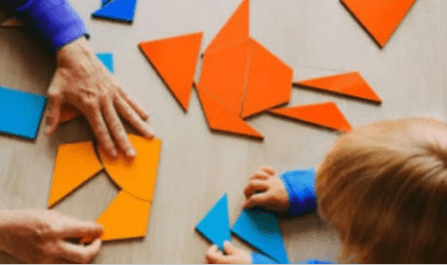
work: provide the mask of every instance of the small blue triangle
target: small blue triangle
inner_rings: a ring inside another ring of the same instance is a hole
[[[113,58],[113,54],[111,53],[97,53],[96,55],[98,58],[111,73],[114,73],[114,67]]]
[[[279,263],[284,264],[288,264],[288,257],[285,248],[281,231],[279,225],[277,217],[275,214],[261,209],[252,209],[243,211],[233,226],[232,231],[234,234],[249,244],[259,251],[270,257]]]
[[[113,20],[117,20],[127,22],[133,22],[135,13],[136,3],[137,0],[113,0],[93,13],[92,17],[105,18]]]
[[[196,230],[200,233],[212,243],[216,245],[223,251],[223,245],[224,241],[231,241],[229,218],[228,211],[228,199],[226,193],[213,207],[200,222],[196,225]]]

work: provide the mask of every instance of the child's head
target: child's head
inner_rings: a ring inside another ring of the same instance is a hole
[[[344,249],[342,257],[344,262],[377,263],[447,263],[447,124],[433,119],[403,119],[377,123],[360,128],[340,137],[319,168],[316,182],[319,211],[327,221],[340,231]]]

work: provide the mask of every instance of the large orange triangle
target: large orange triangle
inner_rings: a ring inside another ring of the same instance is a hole
[[[405,16],[416,0],[340,0],[359,22],[369,33],[379,45],[380,47],[384,47]]]
[[[296,85],[310,88],[322,90],[333,93],[340,94],[351,97],[362,99],[373,102],[377,103],[381,103],[381,99],[365,81],[362,77],[358,72],[351,72],[337,75],[318,78],[301,81],[295,83]]]
[[[237,41],[249,37],[249,0],[244,0],[237,9],[223,27],[208,47],[207,46],[206,53],[213,49],[217,48],[222,45],[227,44],[230,42]]]
[[[188,111],[189,102],[193,84],[196,67],[201,45],[203,32],[190,34],[158,40],[140,43],[139,46],[142,51],[154,67],[185,111]]]
[[[200,85],[196,85],[196,89],[198,93],[209,127],[213,130],[221,131],[234,134],[243,135],[259,139],[263,139],[263,136],[258,132],[252,128],[249,124],[244,121],[236,114],[227,109],[226,107],[210,95],[204,88],[200,87]]]
[[[350,125],[346,119],[337,107],[335,103],[330,102],[326,103],[287,108],[280,108],[272,110],[270,112],[277,115],[282,116],[296,120],[302,121],[324,127],[344,132],[348,132],[352,129]]]

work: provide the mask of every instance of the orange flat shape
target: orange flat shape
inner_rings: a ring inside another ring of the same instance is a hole
[[[335,103],[331,102],[318,104],[287,108],[280,108],[272,110],[270,112],[277,115],[282,116],[296,120],[302,121],[324,127],[344,132],[348,132],[352,130],[352,128],[346,119],[343,115],[338,108]]]
[[[196,67],[200,51],[203,34],[204,33],[200,32],[191,34],[169,38],[159,40],[139,43],[139,47],[164,81],[184,110],[187,111],[189,106],[190,97],[192,89]]]
[[[263,136],[235,114],[228,110],[225,106],[212,96],[203,88],[199,84],[196,87],[203,109],[205,113],[208,124],[211,129],[214,130],[256,138],[259,139],[263,139]]]
[[[100,147],[99,152],[101,158],[107,173],[116,184],[124,190],[136,197],[142,200],[151,201],[153,197],[156,181],[157,173],[161,150],[161,141],[158,139],[154,139],[150,140],[139,136],[129,134],[128,136],[131,143],[134,147],[137,153],[136,157],[132,159],[128,158],[121,152],[116,159],[110,156]]]
[[[67,144],[59,146],[56,159],[49,200],[48,201],[48,207],[52,207],[54,205],[82,184],[94,176],[104,168],[100,163],[96,155],[94,147],[92,142],[81,142],[83,143]]]
[[[379,97],[370,86],[369,86],[358,72],[354,72],[350,73],[346,73],[338,75],[330,76],[302,81],[295,83],[296,85],[310,88],[322,90],[333,93],[340,94],[347,96],[361,99],[377,103],[381,103],[381,99]]]
[[[293,73],[292,69],[256,41],[250,38],[251,57],[250,58],[248,79],[243,107],[242,117],[245,118],[264,111],[276,106],[289,102],[291,95]]]
[[[220,46],[228,43],[233,41],[249,37],[249,0],[244,0],[226,23],[222,28],[208,47],[207,46],[206,53]]]
[[[205,53],[203,60],[202,69],[200,80],[200,86],[210,94],[219,99],[232,112],[237,115],[240,115],[242,107],[242,103],[246,82],[247,67],[249,58],[249,41],[247,39],[239,43],[230,47],[213,52]]]
[[[70,104],[65,104],[63,105],[62,105],[60,113],[60,122],[62,123],[67,122],[76,118],[82,115],[82,113],[75,107]]]
[[[125,239],[145,237],[150,214],[151,205],[150,202],[139,199],[129,194],[125,191],[121,191],[114,199],[102,214],[97,218],[96,222],[104,226],[104,231],[101,239],[105,241]],[[91,240],[83,240],[87,242]]]
[[[384,47],[405,16],[416,0],[340,0],[345,6],[368,32],[379,45],[380,47]]]

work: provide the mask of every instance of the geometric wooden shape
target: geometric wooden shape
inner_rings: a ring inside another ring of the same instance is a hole
[[[134,19],[136,6],[136,0],[113,0],[93,13],[91,17],[99,18],[103,18],[113,20],[115,20],[132,23]]]
[[[342,74],[318,78],[307,80],[302,81],[294,83],[296,85],[313,89],[322,90],[333,93],[374,102],[380,104],[381,100],[377,94],[373,90],[365,81],[362,77],[359,72],[351,72]]]
[[[317,104],[295,107],[287,108],[281,108],[270,110],[271,113],[296,120],[301,121],[320,126],[343,132],[348,132],[352,130],[352,128],[349,123],[343,115],[338,108],[335,103],[331,102]]]
[[[100,163],[96,155],[94,147],[92,142],[82,142],[80,143],[68,144],[60,145],[58,148],[51,188],[48,203],[48,207],[51,207],[62,199],[82,184],[94,176],[104,168]]]
[[[380,47],[384,47],[405,16],[416,0],[340,0],[344,5],[358,21],[368,32]]]
[[[292,86],[293,70],[256,41],[250,38],[250,43],[251,53],[249,65],[248,81],[244,99],[242,117],[245,118],[256,114],[285,103],[289,102],[291,95]]]
[[[158,40],[140,43],[139,46],[141,50],[166,84],[182,107],[185,113],[188,109],[196,68],[196,65],[198,60],[203,34],[202,32],[196,33]]]
[[[129,140],[134,147],[137,154],[135,158],[127,158],[121,151],[116,158],[109,155],[99,146],[99,153],[106,171],[109,176],[117,185],[130,194],[142,200],[148,201],[152,201],[155,187],[161,148],[161,141],[157,139],[150,140],[136,135],[129,134],[128,136]]]

